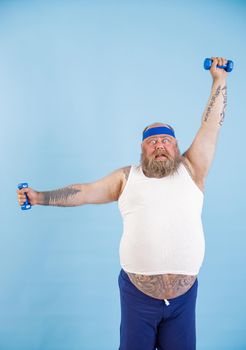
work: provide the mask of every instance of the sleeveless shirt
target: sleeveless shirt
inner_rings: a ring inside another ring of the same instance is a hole
[[[123,220],[123,233],[120,243],[120,262],[123,269],[127,272],[146,275],[165,274],[174,274],[197,275],[204,259],[205,247],[205,243],[201,217],[203,202],[203,194],[191,177],[184,165],[181,163],[176,173],[172,175],[161,178],[154,178],[146,177],[143,172],[141,166],[131,166],[129,176],[124,189],[119,198],[118,204]]]

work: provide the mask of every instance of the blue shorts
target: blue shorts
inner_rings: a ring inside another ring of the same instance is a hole
[[[148,296],[136,288],[130,280],[126,272],[122,269],[120,272],[118,281],[119,283],[121,306],[120,344],[119,350],[196,350],[196,336],[195,313],[198,284],[198,278],[188,291],[180,296],[164,301]]]

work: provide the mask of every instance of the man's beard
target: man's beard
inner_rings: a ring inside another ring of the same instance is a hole
[[[182,158],[179,152],[173,157],[169,155],[168,155],[162,151],[159,151],[154,154],[154,158],[149,158],[145,155],[144,151],[141,155],[141,163],[142,169],[144,173],[147,177],[151,177],[160,178],[171,175],[175,174],[177,171],[181,162],[182,162]],[[156,160],[155,157],[159,155],[163,155],[163,154],[166,156],[165,160]]]

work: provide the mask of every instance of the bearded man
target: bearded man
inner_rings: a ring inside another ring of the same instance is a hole
[[[201,216],[203,203],[205,180],[212,162],[220,129],[224,119],[226,104],[226,71],[216,67],[226,65],[227,59],[212,57],[213,63],[210,70],[213,80],[210,98],[203,114],[201,125],[193,142],[186,152],[181,155],[173,127],[164,123],[154,123],[145,128],[142,139],[142,152],[140,165],[123,167],[100,180],[92,183],[71,185],[61,189],[45,192],[37,192],[30,188],[26,188],[17,191],[19,203],[22,206],[26,199],[25,192],[31,205],[76,206],[87,204],[94,204],[118,201],[120,211],[123,217],[124,229],[120,244],[120,260],[122,268],[119,275],[119,283],[121,303],[120,350],[194,350],[196,346],[196,317],[195,313],[198,283],[198,274],[203,261],[205,248]]]

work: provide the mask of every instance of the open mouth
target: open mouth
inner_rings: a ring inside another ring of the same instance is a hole
[[[164,160],[168,157],[167,156],[163,154],[159,154],[155,156],[155,159],[158,160]]]

